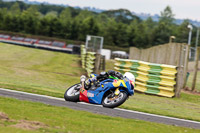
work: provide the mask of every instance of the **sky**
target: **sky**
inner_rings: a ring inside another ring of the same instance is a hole
[[[134,12],[139,13],[148,13],[152,15],[156,14],[160,14],[160,12],[164,10],[166,6],[170,6],[172,9],[173,14],[175,14],[175,18],[188,19],[196,20],[200,21],[200,0],[28,0],[30,1],[47,2],[55,4],[66,4],[71,6],[88,7],[94,7],[96,8],[109,10],[110,9],[118,9],[122,8],[127,9]]]

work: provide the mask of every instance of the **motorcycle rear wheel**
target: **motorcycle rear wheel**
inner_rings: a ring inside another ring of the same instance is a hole
[[[128,97],[127,93],[125,92],[120,92],[119,95],[112,98],[109,97],[113,94],[111,93],[110,93],[104,97],[102,103],[103,107],[112,108],[118,107],[119,106],[125,102]]]
[[[67,89],[64,95],[64,99],[67,101],[78,102],[79,101],[79,97],[80,93],[79,91],[81,87],[81,84],[79,83],[77,84],[76,84],[72,86]]]

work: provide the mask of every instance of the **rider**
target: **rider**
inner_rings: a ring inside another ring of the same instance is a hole
[[[112,70],[107,71],[109,72],[101,72],[99,75],[93,74],[90,75],[90,78],[85,81],[85,87],[86,89],[90,88],[93,83],[97,81],[102,81],[109,78],[110,77],[121,79],[123,78],[123,75],[119,72]]]

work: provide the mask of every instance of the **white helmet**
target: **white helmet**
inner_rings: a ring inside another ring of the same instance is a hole
[[[135,82],[135,77],[132,73],[128,72],[126,72],[123,76],[134,82]]]

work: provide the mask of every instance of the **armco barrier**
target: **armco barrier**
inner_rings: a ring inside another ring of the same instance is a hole
[[[10,40],[6,39],[1,39],[0,37],[0,42],[5,43],[7,43],[15,45],[28,47],[33,48],[48,50],[53,51],[67,53],[71,53],[73,52],[72,49],[68,48],[55,47],[47,45],[37,44],[38,43],[32,44],[29,42],[24,42],[12,40],[8,39]]]
[[[86,52],[85,46],[83,45],[81,45],[81,56],[82,68],[86,68],[85,69],[87,72],[88,76],[92,73],[94,72],[95,66],[96,53],[94,52]]]
[[[126,72],[130,72],[133,73],[136,78],[136,85],[135,90],[141,92],[158,95],[168,97],[173,97],[175,94],[176,77],[177,71],[177,67],[175,66],[159,64],[155,64],[141,61],[124,59],[115,58],[116,63],[115,64],[115,70],[119,71],[122,73]]]

